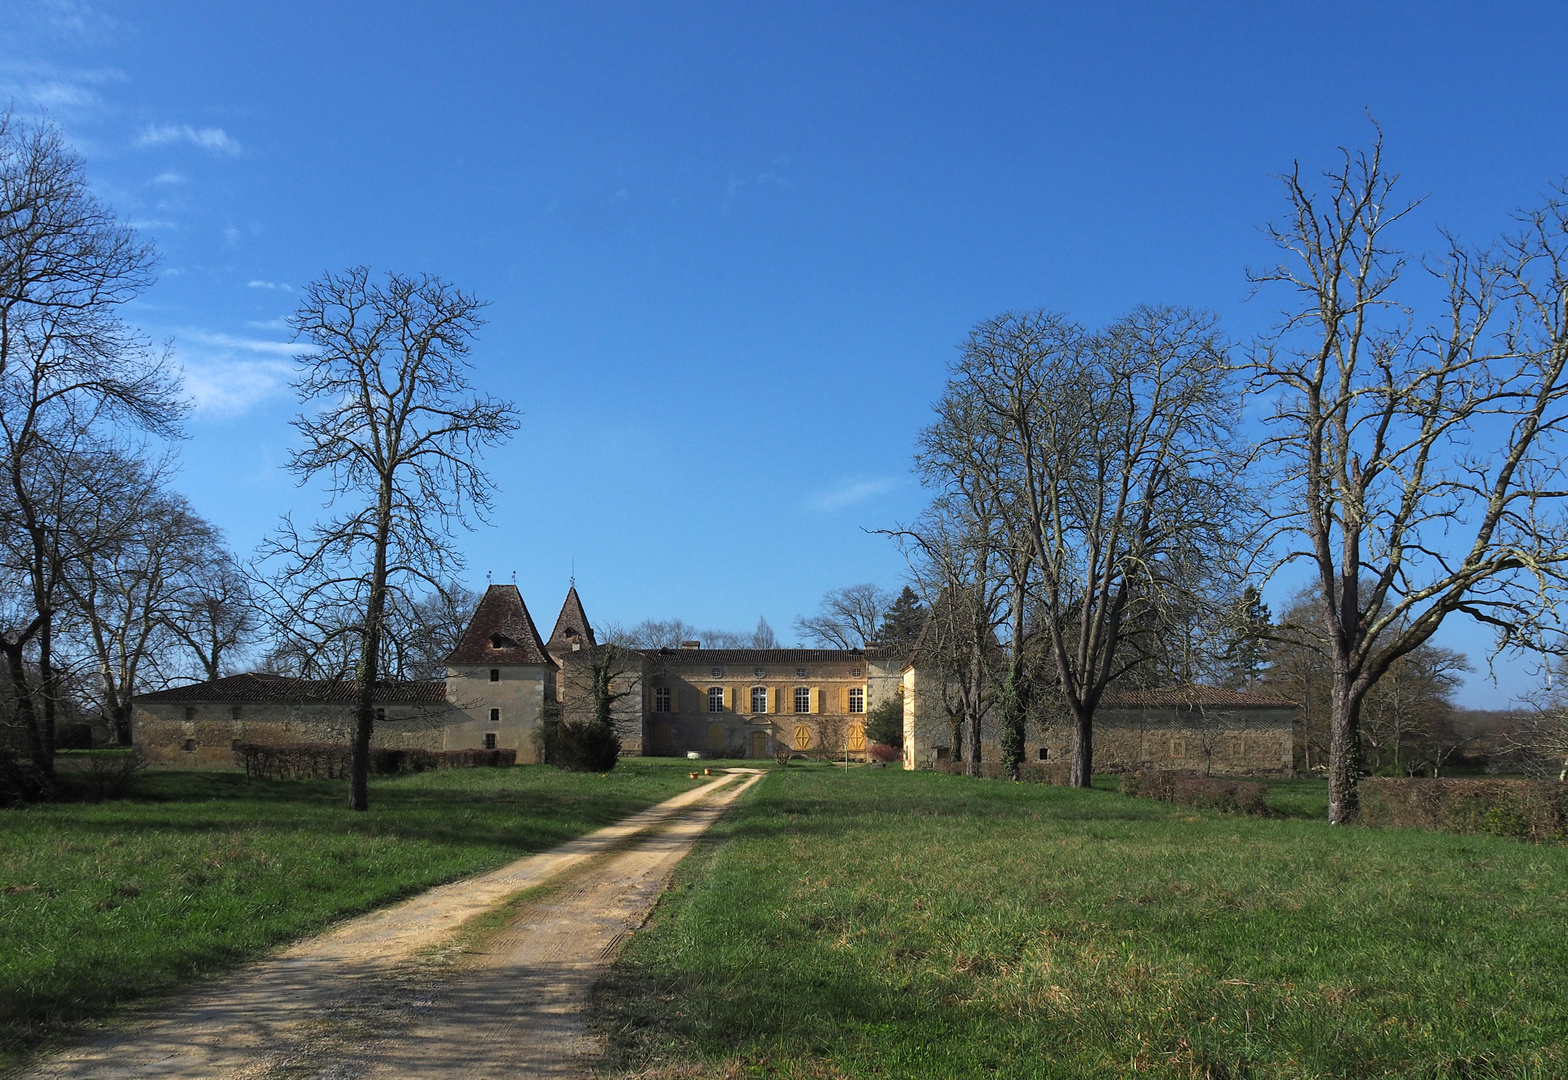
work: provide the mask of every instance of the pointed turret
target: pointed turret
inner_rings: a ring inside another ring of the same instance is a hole
[[[597,646],[597,642],[574,584],[569,590],[546,647],[553,656],[559,657],[563,654]]]
[[[446,659],[446,665],[550,665],[552,662],[516,585],[489,585],[456,649]]]

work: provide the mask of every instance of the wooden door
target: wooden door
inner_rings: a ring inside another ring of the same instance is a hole
[[[750,756],[754,758],[766,757],[768,736],[766,731],[757,730],[752,732],[750,738]]]

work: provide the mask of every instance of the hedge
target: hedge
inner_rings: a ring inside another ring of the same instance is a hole
[[[1359,783],[1358,825],[1418,827],[1454,833],[1482,833],[1539,843],[1568,843],[1568,782],[1519,779],[1419,778],[1367,778]]]
[[[235,761],[245,769],[247,777],[267,779],[341,779],[348,777],[352,748],[343,744],[305,743],[276,745],[244,743],[235,746]],[[442,768],[495,767],[510,766],[516,764],[516,751],[512,749],[484,749],[441,751],[371,747],[369,769],[371,775],[388,775]]]
[[[1228,812],[1261,815],[1266,812],[1265,800],[1268,788],[1264,783],[1199,776],[1196,772],[1170,770],[1135,770],[1122,774],[1118,791],[1127,796],[1151,798],[1170,803]]]

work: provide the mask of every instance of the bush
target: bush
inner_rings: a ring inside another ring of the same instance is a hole
[[[607,772],[615,768],[621,748],[620,740],[611,726],[595,721],[560,720],[541,724],[541,746],[545,763],[564,770],[578,772]]]
[[[93,748],[93,730],[91,725],[86,723],[65,723],[56,728],[56,750],[83,750]]]
[[[902,760],[902,751],[898,746],[882,742],[874,742],[868,745],[868,755],[871,760],[880,762],[889,763],[897,762]]]
[[[7,751],[0,751],[0,806],[10,806],[18,803],[37,801],[49,796],[51,788],[48,778],[38,771],[29,759],[24,756]]]
[[[1122,794],[1137,797],[1151,798],[1170,803],[1228,812],[1261,815],[1266,812],[1267,785],[1261,783],[1199,776],[1193,772],[1170,770],[1134,770],[1121,776],[1119,789]]]
[[[1360,782],[1358,824],[1373,826],[1411,826],[1456,833],[1482,833],[1539,843],[1568,843],[1568,782],[1541,780],[1445,778],[1372,778]]]
[[[1019,780],[1025,782],[1040,783],[1058,786],[1071,786],[1071,770],[1070,763],[1060,762],[1052,762],[1024,761],[1019,768]]]
[[[348,777],[351,761],[351,748],[343,744],[306,743],[273,745],[245,743],[235,746],[236,762],[245,768],[247,777],[265,779],[342,779]],[[509,749],[440,751],[371,747],[369,769],[370,775],[392,775],[405,772],[419,772],[437,768],[496,767],[515,765],[517,751]]]
[[[904,711],[902,694],[896,694],[886,698],[871,710],[867,718],[865,732],[869,742],[891,746],[902,751],[904,728]]]

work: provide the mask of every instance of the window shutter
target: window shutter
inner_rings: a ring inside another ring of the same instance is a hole
[[[730,695],[731,703],[731,712],[741,712],[740,691],[740,687],[732,687]]]
[[[808,706],[809,712],[814,713],[819,712],[821,707],[821,692],[816,688],[811,688],[808,695]]]
[[[849,712],[849,699],[850,691],[848,687],[844,687],[841,693],[841,704],[840,711],[846,714]]]
[[[775,695],[775,703],[774,712],[781,714],[785,711],[784,702],[784,690],[781,688],[776,688],[774,693]]]

